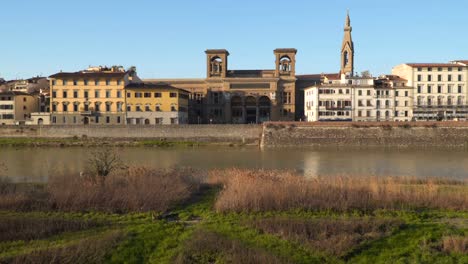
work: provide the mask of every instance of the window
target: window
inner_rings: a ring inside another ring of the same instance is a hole
[[[161,110],[160,105],[156,105],[155,110],[155,111],[160,112]]]
[[[73,80],[73,85],[76,86],[77,85],[77,81],[75,80]]]
[[[106,86],[109,86],[110,84],[110,80],[106,80]]]
[[[135,92],[135,98],[142,98],[142,93],[140,92]]]
[[[422,81],[422,75],[417,75],[417,81]]]
[[[144,98],[151,98],[151,93],[149,92],[145,92],[144,94]]]
[[[452,75],[449,74],[448,77],[448,81],[452,81]]]
[[[462,75],[458,75],[458,80],[459,82],[462,81]]]
[[[121,98],[122,96],[122,92],[121,91],[117,91],[117,98]]]
[[[428,71],[432,71],[432,67],[428,67]]]
[[[361,96],[362,96],[362,90],[358,90],[358,95]]]
[[[438,85],[438,91],[436,92],[441,93],[442,93],[442,86],[440,85]]]
[[[405,111],[405,117],[408,117],[408,111]]]
[[[362,115],[362,111],[358,111],[358,117],[361,117]]]
[[[139,112],[141,112],[141,106],[137,105],[136,107],[136,111]]]
[[[452,93],[452,85],[448,85],[447,87],[447,91],[448,93]]]
[[[84,91],[84,96],[86,100],[89,96],[88,91]]]
[[[88,84],[88,80],[84,80],[84,85],[87,86]]]
[[[366,111],[366,116],[369,117],[371,116],[371,111]]]
[[[173,112],[177,111],[177,110],[176,106],[171,106],[171,111]]]
[[[428,75],[427,77],[427,81],[430,81],[428,82],[432,81],[432,75]]]
[[[462,93],[462,86],[460,85],[458,85],[458,93]]]
[[[98,123],[99,123],[99,117],[97,115],[95,118],[95,122]]]
[[[56,98],[56,91],[53,91],[52,94],[52,98]]]
[[[64,86],[67,85],[67,80],[63,80],[63,84]]]
[[[52,106],[52,111],[55,112],[57,111],[57,106],[58,105],[54,104]]]
[[[419,84],[417,87],[417,92],[420,93],[422,92],[422,88]]]
[[[397,112],[396,110],[394,115],[397,117],[398,117],[398,113],[399,115],[398,110]]]
[[[52,119],[52,123],[56,123],[57,121],[56,116],[53,116]]]
[[[97,103],[96,101],[95,106],[95,111],[98,112],[100,111],[100,103]]]
[[[399,106],[399,101],[395,101],[395,105],[396,107]]]
[[[78,92],[79,91],[75,90],[73,92],[73,98],[78,98]]]
[[[155,92],[154,95],[155,98],[161,98],[162,96],[163,95],[159,92]]]
[[[156,118],[155,121],[156,124],[163,124],[163,118]]]
[[[177,97],[177,93],[175,93],[171,92],[170,95],[171,98],[173,98]],[[217,95],[219,93],[213,93]]]
[[[122,83],[121,79],[120,81],[119,79],[117,82],[117,85],[121,85]]]
[[[439,82],[442,81],[442,75],[439,74],[437,78],[437,79]]]
[[[419,67],[418,66],[417,71],[421,72],[419,71],[422,71],[422,69],[423,68]]]
[[[399,95],[399,91],[395,91],[395,96],[398,97]]]
[[[121,117],[119,116],[117,116],[117,123],[119,123],[120,125],[121,121]]]
[[[367,95],[370,96],[371,94],[371,90],[367,90]]]
[[[405,97],[408,97],[409,96],[409,92],[407,91],[405,91]]]
[[[67,98],[67,92],[65,89],[63,92],[63,98]]]
[[[73,110],[74,112],[78,112],[78,107],[79,105],[75,103],[74,105],[73,103]]]
[[[131,110],[131,106],[129,105],[127,105],[127,111],[130,112]]]
[[[106,112],[110,112],[111,110],[111,104],[110,103],[106,103]]]
[[[170,118],[171,124],[177,124],[178,122],[177,123],[177,118]]]
[[[75,116],[73,116],[73,123],[76,124],[77,122],[77,117]]]
[[[452,71],[452,67],[448,67],[448,71]]]
[[[123,104],[122,102],[117,102],[117,112],[122,112],[122,108]]]
[[[145,111],[148,112],[152,111],[151,110],[150,105],[146,105],[145,107]]]
[[[52,85],[56,85],[56,80],[52,80]]]
[[[458,67],[458,71],[462,71],[462,68],[460,67]]]
[[[432,87],[433,86],[429,85],[427,87],[427,93],[432,93]]]
[[[100,96],[100,90],[95,90],[95,98],[99,98]]]
[[[131,98],[131,93],[129,92],[127,92],[127,98]]]
[[[68,112],[68,105],[65,103],[63,103],[62,110],[63,108],[63,112]]]
[[[108,116],[106,116],[106,123],[109,124],[110,122],[110,117]]]
[[[94,81],[95,86],[98,86],[99,84],[99,80],[95,80],[95,83]]]
[[[405,106],[406,108],[409,104],[409,102],[407,101],[405,101]]]
[[[106,90],[106,96],[105,94],[106,98],[110,98],[111,96],[111,90]]]
[[[438,70],[439,72],[442,71],[442,67],[438,67]]]

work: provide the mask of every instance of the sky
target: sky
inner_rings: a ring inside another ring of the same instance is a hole
[[[0,77],[8,80],[50,75],[62,71],[79,71],[91,65],[121,65],[125,67],[136,66],[139,76],[143,78],[202,78],[206,77],[205,50],[223,48],[230,51],[228,69],[273,69],[275,61],[273,50],[277,48],[298,48],[296,74],[330,73],[339,71],[340,54],[346,11],[350,12],[355,50],[355,72],[367,70],[376,75],[391,73],[392,66],[409,62],[446,62],[451,60],[468,59],[468,27],[466,21],[468,10],[468,0],[316,0],[134,0],[130,1],[114,0],[17,0],[11,1],[1,0],[0,11]]]

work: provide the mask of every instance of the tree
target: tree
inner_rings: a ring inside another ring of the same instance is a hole
[[[106,148],[98,149],[92,152],[90,157],[87,161],[87,171],[93,176],[98,176],[102,180],[111,173],[124,167],[122,162],[116,150],[108,147],[104,147]]]

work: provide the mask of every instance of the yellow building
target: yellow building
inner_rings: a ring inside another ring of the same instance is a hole
[[[32,95],[27,93],[14,91],[9,91],[5,92],[0,92],[0,124],[5,125],[20,124],[24,124],[31,117],[31,113],[39,111],[39,101],[38,97]]]
[[[126,98],[127,124],[132,124],[136,125],[141,124],[150,125],[163,124],[184,124],[188,123],[188,106],[189,92],[182,89],[175,88],[166,83],[154,83],[146,82],[144,83],[131,83],[125,87],[126,93]]]
[[[125,124],[126,114],[126,109],[125,86],[133,82],[138,82],[141,80],[137,77],[135,67],[125,71],[122,67],[115,66],[110,68],[102,67],[91,67],[82,71],[69,73],[61,72],[50,76],[50,87],[51,97],[50,101],[51,119],[51,124]]]

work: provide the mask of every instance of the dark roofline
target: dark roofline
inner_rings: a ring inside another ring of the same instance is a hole
[[[89,77],[93,78],[106,77],[124,77],[127,73],[128,75],[128,71],[122,72],[88,72],[82,71],[84,72],[62,72],[51,75],[49,78],[78,78]]]
[[[207,54],[225,54],[229,55],[229,52],[225,49],[208,49],[204,52]]]
[[[125,85],[125,89],[164,89],[177,90],[183,92],[189,93],[189,91],[179,88],[174,87],[167,83],[163,82],[159,82],[155,83],[151,82],[142,82],[140,83],[131,83],[126,86]]]

